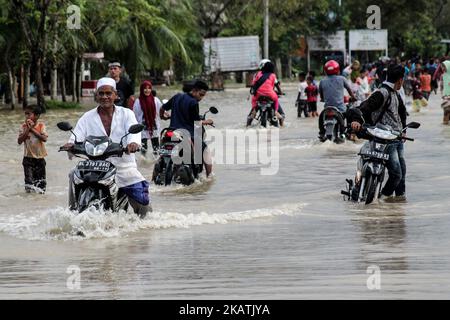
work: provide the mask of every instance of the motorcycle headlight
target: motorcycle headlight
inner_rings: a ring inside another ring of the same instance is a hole
[[[98,145],[94,145],[91,143],[87,141],[85,143],[85,149],[87,154],[91,156],[98,156],[103,154],[106,150],[108,146],[108,142],[103,143]]]
[[[387,130],[385,130],[378,128],[368,128],[367,131],[373,136],[381,139],[388,140],[393,140],[397,139],[397,135],[392,134],[392,132]]]

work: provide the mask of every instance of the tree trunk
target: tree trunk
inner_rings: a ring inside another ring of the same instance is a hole
[[[57,87],[58,79],[58,74],[57,70],[55,66],[52,66],[51,75],[51,80],[50,95],[50,99],[52,100],[56,100],[58,95]]]
[[[77,92],[77,75],[78,61],[78,57],[75,57],[73,64],[72,82],[72,100],[73,102],[76,100]]]
[[[275,61],[276,63],[276,72],[278,80],[281,80],[282,78],[282,67],[281,58],[277,57]]]
[[[77,97],[77,103],[80,103],[81,84],[82,80],[82,70],[81,66],[83,65],[83,61],[80,66],[80,63],[79,66],[77,70],[77,93],[76,91]],[[80,56],[79,59],[82,59]]]
[[[64,102],[66,102],[66,92],[65,79],[65,75],[64,70],[61,70],[60,83],[60,88],[62,100]]]
[[[287,69],[288,75],[288,77],[291,81],[293,77],[292,76],[292,58],[290,55],[288,58],[288,71]]]
[[[36,86],[37,104],[43,109],[44,113],[46,109],[45,103],[44,90],[42,76],[42,58],[40,57],[36,54],[35,56],[37,56],[35,60],[36,62]]]
[[[8,74],[9,86],[11,101],[11,110],[14,110],[15,108],[16,100],[15,85],[15,81],[14,79],[15,77],[12,70],[11,69],[9,64],[9,62],[7,66]]]
[[[26,64],[24,70],[24,92],[22,105],[24,109],[29,104],[30,90],[30,69],[31,69],[29,64]]]

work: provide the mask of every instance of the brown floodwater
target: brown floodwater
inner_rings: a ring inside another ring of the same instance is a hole
[[[56,123],[63,120],[75,123],[83,111],[49,111],[43,117],[49,131],[47,166],[48,189],[45,195],[26,194],[23,187],[22,146],[17,145],[17,134],[23,115],[18,111],[0,110],[0,299],[296,299],[377,299],[448,298],[450,293],[450,169],[450,127],[441,125],[442,115],[439,97],[432,94],[429,108],[418,114],[411,112],[410,120],[421,122],[421,129],[408,131],[417,141],[406,143],[407,179],[407,203],[377,203],[367,206],[344,202],[339,192],[345,185],[345,179],[353,177],[360,144],[347,142],[343,145],[322,144],[317,141],[317,119],[297,119],[294,104],[297,95],[295,85],[288,85],[281,103],[287,114],[286,126],[279,131],[279,168],[275,175],[261,175],[262,164],[215,164],[213,180],[200,180],[190,187],[150,187],[154,212],[142,220],[125,213],[114,214],[90,211],[77,216],[67,209],[67,174],[76,162],[68,160],[66,154],[57,152],[58,147],[66,142],[68,135],[56,128]],[[210,92],[200,104],[202,111],[214,104],[221,113],[214,115],[216,135],[231,130],[244,130],[245,119],[249,110],[248,89],[237,88],[218,92]],[[377,266],[380,271],[380,289],[368,290],[369,266]],[[152,158],[144,159],[138,154],[138,167],[149,179],[155,162]],[[80,268],[80,287],[70,287],[71,267]],[[171,90],[161,90],[160,98],[170,98]],[[76,230],[83,230],[87,237],[76,236]],[[249,132],[259,132],[257,127],[252,127]],[[238,147],[237,153],[249,152]]]

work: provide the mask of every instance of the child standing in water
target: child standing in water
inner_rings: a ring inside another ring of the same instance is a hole
[[[412,107],[414,112],[420,112],[421,107],[426,107],[427,105],[427,101],[424,97],[423,95],[421,86],[420,81],[421,72],[420,71],[416,71],[413,78],[412,77],[411,81],[413,100],[413,107]]]
[[[297,113],[298,117],[301,117],[302,110],[304,112],[304,116],[307,117],[309,116],[308,111],[308,107],[306,91],[305,91],[308,85],[306,79],[306,75],[304,72],[300,72],[298,78],[299,76],[299,87],[298,91],[299,91],[296,102],[297,109],[298,109]]]
[[[308,76],[307,79],[307,86],[305,90],[307,97],[307,102],[308,106],[309,114],[310,117],[314,117],[318,116],[317,109],[317,105],[318,89],[316,85],[315,85],[313,81],[314,81],[312,76]]]
[[[20,129],[18,139],[18,145],[24,143],[24,156],[22,164],[24,168],[25,182],[25,190],[29,193],[32,191],[43,194],[46,189],[46,163],[44,158],[48,155],[44,144],[47,140],[48,137],[44,122],[38,122],[42,110],[36,105],[31,105],[24,108],[25,120]]]

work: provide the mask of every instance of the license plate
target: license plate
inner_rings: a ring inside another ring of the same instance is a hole
[[[107,172],[110,168],[111,163],[107,161],[81,161],[83,162],[78,163],[77,169],[81,170],[96,171]]]
[[[364,155],[373,157],[378,159],[385,160],[389,160],[389,154],[388,154],[381,152],[373,151],[369,151],[365,153],[364,154]]]
[[[159,151],[160,156],[161,155],[169,155],[176,154],[176,151],[175,150],[161,149]]]

